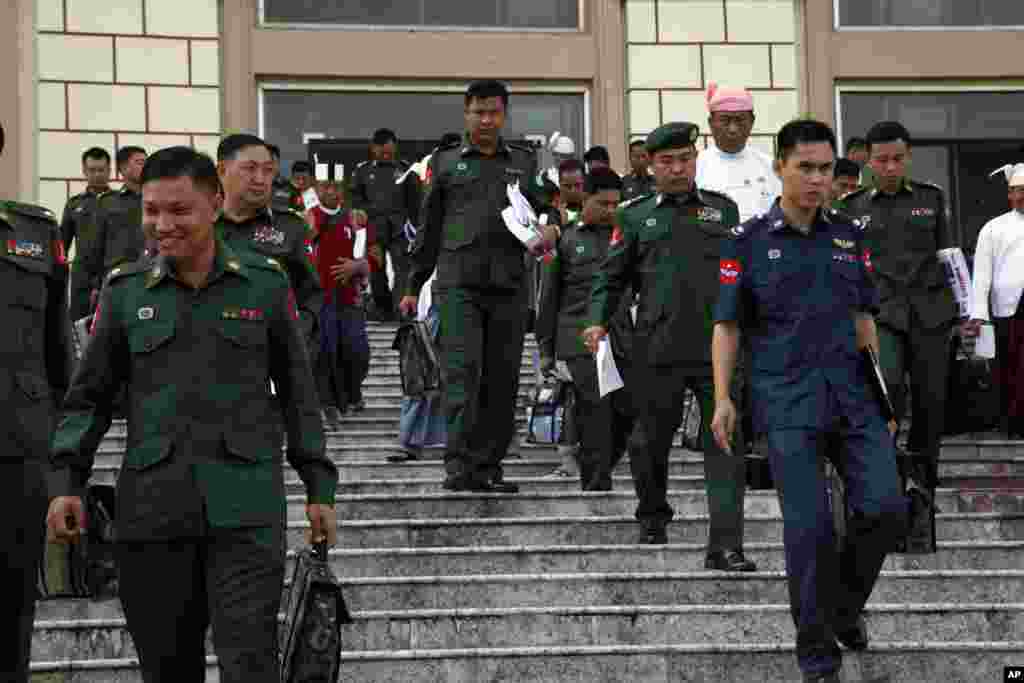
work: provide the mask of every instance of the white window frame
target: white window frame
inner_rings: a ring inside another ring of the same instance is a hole
[[[328,92],[353,92],[376,93],[402,92],[443,93],[464,93],[467,85],[468,81],[433,81],[421,80],[411,81],[391,80],[375,81],[371,82],[361,81],[315,81],[311,82],[281,81],[268,81],[257,83],[258,133],[262,138],[266,135],[265,122],[265,96],[268,91],[294,90]],[[584,140],[581,147],[576,148],[588,149],[591,144],[591,93],[589,88],[582,84],[574,83],[544,83],[522,82],[523,83],[508,83],[510,95],[523,94],[583,95],[583,122]],[[545,132],[549,135],[555,131],[553,129]],[[514,108],[514,99],[509,105]]]
[[[1017,31],[1024,30],[1024,25],[1007,25],[993,26],[975,25],[953,26],[878,26],[842,25],[840,21],[840,6],[841,0],[833,0],[834,30],[839,31],[873,31],[886,32],[907,31],[924,32],[957,31]]]
[[[577,9],[577,26],[573,28],[554,27],[550,28],[534,27],[501,27],[497,26],[487,27],[451,25],[438,26],[428,25],[388,25],[325,23],[282,23],[266,21],[265,4],[266,0],[258,0],[258,28],[289,30],[340,30],[437,32],[485,32],[508,33],[562,33],[573,34],[582,33],[587,30],[585,0],[578,0]],[[398,0],[406,3],[410,0]]]

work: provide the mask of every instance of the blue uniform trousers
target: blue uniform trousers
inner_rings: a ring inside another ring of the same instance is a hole
[[[845,421],[836,428],[842,447],[834,451],[825,448],[828,430],[792,428],[767,431],[768,455],[781,506],[784,524],[784,542],[791,610],[797,631],[797,658],[802,671],[809,673],[823,673],[840,669],[841,656],[833,635],[854,625],[875,584],[886,554],[893,548],[896,541],[906,533],[907,503],[899,487],[895,448],[880,415],[855,428]],[[842,553],[837,552],[832,515],[827,498],[823,459],[827,453],[845,482],[849,509],[848,538]]]

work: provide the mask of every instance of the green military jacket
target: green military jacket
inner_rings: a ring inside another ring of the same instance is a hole
[[[217,235],[237,252],[249,251],[258,256],[274,258],[283,266],[295,291],[298,305],[302,314],[302,328],[307,337],[311,335],[323,303],[323,293],[318,276],[311,263],[312,243],[313,235],[303,216],[295,210],[282,211],[269,208],[256,216],[239,224],[221,213],[215,226]]]
[[[287,212],[294,209],[301,198],[301,194],[290,181],[280,178],[276,178],[272,184],[271,193],[271,206],[274,211]]]
[[[525,273],[524,246],[506,227],[500,213],[508,205],[507,186],[519,180],[522,192],[538,212],[544,209],[539,193],[537,164],[534,151],[526,147],[500,141],[496,155],[487,158],[468,139],[437,149],[429,162],[432,180],[422,206],[419,231],[411,253],[412,266],[409,277],[408,293],[416,296],[437,267],[437,277],[434,288],[442,290],[452,287],[486,289],[519,290],[524,286]]]
[[[607,327],[620,308],[622,295],[631,285],[638,296],[638,311],[633,341],[635,358],[652,366],[692,366],[701,372],[710,371],[710,350],[713,307],[717,297],[721,240],[730,238],[730,229],[739,223],[738,205],[725,195],[702,189],[679,196],[659,194],[642,196],[619,207],[615,234],[605,262],[594,279],[590,311],[591,323]]]
[[[90,241],[92,237],[94,214],[97,207],[99,198],[107,192],[99,192],[85,191],[71,197],[66,203],[60,225],[60,233],[66,253],[70,250],[72,243],[77,239],[76,251],[81,253],[83,249],[81,245]]]
[[[137,260],[143,255],[145,240],[142,230],[141,210],[142,196],[125,186],[120,189],[106,192],[98,198],[93,220],[92,239],[89,243],[83,243],[81,252],[82,266],[87,277],[90,289],[99,289],[106,274],[114,267]]]
[[[304,482],[310,503],[334,504],[338,471],[326,455],[315,387],[299,328],[293,293],[279,263],[247,251],[236,253],[218,240],[216,261],[205,285],[196,291],[176,278],[172,264],[159,256],[113,269],[104,284],[90,340],[65,401],[62,417],[52,445],[51,496],[81,495],[92,466],[94,454],[111,421],[112,403],[121,384],[127,385],[128,432],[125,458],[117,483],[118,506],[115,527],[119,540],[151,540],[203,536],[207,528],[280,527],[285,518],[281,423],[282,406],[288,446],[286,458]],[[279,396],[270,395],[267,380],[273,380]]]
[[[4,311],[3,325],[0,331],[0,354],[4,360],[0,368],[0,393],[6,410],[1,430],[5,447],[0,450],[0,462],[18,459],[35,459],[44,463],[48,455],[49,439],[55,424],[55,409],[59,406],[68,385],[72,358],[69,324],[65,309],[66,298],[67,266],[54,214],[45,208],[15,202],[0,202],[0,298]]]
[[[652,193],[656,190],[653,176],[649,174],[643,176],[639,176],[634,173],[631,173],[622,177],[623,184],[622,197],[624,201],[628,201],[640,196]]]
[[[844,211],[861,220],[864,231],[864,245],[870,252],[875,280],[879,291],[881,306],[878,322],[898,330],[908,331],[912,311],[925,328],[934,328],[952,321],[957,313],[952,292],[936,254],[938,250],[955,246],[946,216],[946,204],[943,191],[935,185],[905,180],[898,193],[889,196],[875,188],[860,188],[841,199]]]
[[[536,335],[541,356],[565,359],[591,355],[580,336],[589,324],[590,301],[594,278],[600,270],[609,250],[613,228],[609,225],[587,225],[579,223],[562,231],[555,253],[545,261],[536,329]],[[632,331],[632,323],[629,311],[630,297],[622,297],[619,311],[611,320],[612,348],[617,355],[628,357]]]
[[[419,176],[414,172],[410,172],[410,166],[406,161],[364,161],[356,167],[351,180],[351,196],[352,208],[366,211],[369,221],[374,227],[378,238],[383,244],[402,236],[406,219],[416,222],[421,200]]]

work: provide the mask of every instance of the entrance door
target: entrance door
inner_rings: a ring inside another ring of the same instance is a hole
[[[1024,160],[1024,148],[1019,142],[965,142],[957,144],[957,170],[960,223],[963,237],[963,244],[973,252],[979,232],[986,222],[1006,212],[1009,208],[1007,200],[1007,186],[1004,176],[989,177],[993,170],[1009,163],[1017,163]]]

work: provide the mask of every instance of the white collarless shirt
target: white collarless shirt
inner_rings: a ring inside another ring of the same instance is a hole
[[[738,204],[741,223],[768,212],[781,193],[781,181],[774,171],[772,158],[748,144],[738,154],[729,154],[712,146],[698,154],[696,184],[700,188],[719,192],[727,195]]]
[[[971,302],[971,319],[989,320],[991,315],[997,317],[1010,317],[1015,313],[1024,287],[1024,215],[1012,210],[991,220],[985,224],[979,234],[975,252]]]

